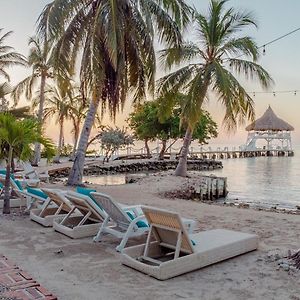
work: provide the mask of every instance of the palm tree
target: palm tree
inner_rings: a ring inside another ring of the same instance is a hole
[[[6,39],[13,33],[12,31],[2,34],[3,29],[0,29],[0,76],[2,76],[8,81],[10,81],[10,77],[8,73],[7,74],[7,69],[13,66],[25,66],[27,65],[25,57],[18,53],[14,51],[14,48],[6,45],[4,44]]]
[[[81,87],[85,98],[90,97],[89,110],[83,126],[74,163],[69,176],[68,184],[73,185],[80,184],[82,179],[85,155],[92,126],[94,122],[97,109],[100,103],[103,110],[107,107],[113,120],[117,111],[123,107],[128,91],[132,92],[134,101],[140,101],[145,96],[146,90],[153,92],[156,67],[154,44],[154,32],[157,31],[159,40],[164,42],[169,46],[178,45],[181,41],[181,31],[188,23],[191,10],[184,0],[138,0],[134,1],[128,0],[93,0],[84,1],[80,0],[68,1],[54,0],[44,8],[39,20],[38,34],[46,40],[53,39],[57,42],[55,54],[58,72],[65,72],[65,66],[69,67],[67,71],[72,74],[75,68],[75,62],[80,59],[80,71]]]
[[[12,87],[6,82],[5,82],[1,84],[0,85],[0,112],[8,112],[18,118],[26,118],[31,117],[30,112],[30,107],[28,106],[21,107],[17,108],[13,107],[9,107],[9,102],[7,98],[7,96],[9,96],[12,91]]]
[[[60,161],[60,156],[63,145],[64,135],[64,127],[65,121],[71,118],[71,114],[73,109],[72,106],[72,92],[63,88],[61,87],[48,87],[45,92],[45,106],[43,114],[44,117],[44,121],[56,115],[56,124],[59,124],[59,137],[58,142],[57,153],[52,162],[59,163]],[[39,98],[35,98],[33,101],[33,107],[37,106],[39,102]]]
[[[32,97],[33,90],[38,83],[39,85],[39,107],[37,116],[38,120],[42,125],[43,121],[43,117],[45,97],[45,92],[46,82],[48,78],[53,78],[53,67],[51,53],[51,43],[47,41],[42,41],[36,38],[30,38],[29,45],[32,46],[28,58],[28,64],[32,69],[32,74],[20,82],[14,89],[12,94],[16,104],[22,94],[25,93],[26,98],[30,100]],[[40,159],[41,150],[41,146],[38,142],[35,146],[35,153],[34,158],[32,162],[33,165],[37,165]]]
[[[254,111],[253,100],[238,80],[234,75],[244,75],[248,78],[258,80],[263,88],[268,88],[272,82],[270,75],[258,64],[259,52],[257,45],[251,37],[242,34],[242,30],[252,25],[257,26],[251,13],[237,11],[233,8],[225,9],[226,1],[211,0],[208,16],[195,12],[196,37],[199,39],[194,42],[185,43],[180,47],[171,47],[162,51],[161,59],[165,60],[167,70],[174,66],[178,66],[183,63],[187,63],[185,66],[163,77],[159,82],[159,93],[164,97],[170,97],[178,92],[182,92],[188,95],[188,100],[183,107],[182,118],[188,125],[184,140],[180,160],[174,175],[187,176],[187,156],[190,143],[195,124],[199,117],[203,103],[209,90],[216,94],[219,101],[225,106],[225,115],[224,122],[228,130],[234,130],[236,126],[247,118],[254,119]]]
[[[54,150],[51,141],[42,135],[40,125],[36,120],[30,119],[18,120],[10,114],[6,113],[0,113],[0,158],[6,160],[6,174],[4,192],[4,199],[3,214],[10,214],[10,181],[11,167],[13,162],[13,158],[16,157],[26,161],[31,157],[32,153],[31,147],[37,142],[43,144],[46,153],[48,157],[52,156]]]
[[[82,96],[79,91],[79,93],[75,97],[71,99],[71,103],[72,109],[70,112],[70,116],[73,127],[72,131],[74,144],[73,151],[70,158],[73,161],[75,158],[76,151],[80,132],[80,127],[82,124],[87,115],[89,107],[89,103],[83,99],[82,100]]]

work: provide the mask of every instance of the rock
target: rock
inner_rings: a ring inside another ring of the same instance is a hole
[[[283,270],[288,272],[290,269],[290,265],[285,263],[281,264],[280,266]]]

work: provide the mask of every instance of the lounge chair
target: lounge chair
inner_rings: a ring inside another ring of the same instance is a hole
[[[48,171],[39,172],[33,168],[30,162],[22,162],[21,164],[23,167],[24,168],[23,175],[24,180],[28,179],[32,181],[32,182],[37,181],[41,181],[49,183],[49,176]]]
[[[34,204],[39,203],[37,204],[42,204],[46,201],[47,197],[40,189],[28,187],[24,189],[20,181],[11,177],[10,180],[10,186],[12,190],[18,198],[16,199],[11,199],[11,207],[17,207],[26,206],[29,210]],[[0,174],[0,184],[2,184],[2,189],[1,193],[3,193],[5,182],[5,176]]]
[[[150,226],[150,230],[145,244],[130,247],[123,250],[121,259],[123,264],[160,280],[165,280],[192,271],[196,270],[221,261],[252,251],[257,249],[258,245],[258,239],[256,235],[220,229],[206,231],[189,235],[186,230],[178,213],[147,207],[141,207]]]
[[[137,207],[129,207],[121,206],[118,202],[114,201],[111,197],[105,194],[92,192],[91,195],[96,202],[104,209],[108,216],[104,220],[98,233],[94,239],[95,243],[101,241],[102,236],[104,233],[108,233],[122,239],[120,243],[116,248],[116,250],[121,252],[125,246],[129,238],[143,235],[149,228],[148,224],[145,219],[145,216],[137,211]],[[195,221],[188,219],[184,219],[184,222],[187,228],[192,231],[194,227]],[[114,222],[113,226],[108,223],[110,220]]]
[[[96,235],[99,230],[101,224],[107,216],[107,215],[90,197],[74,192],[69,192],[64,196],[69,200],[73,207],[68,214],[63,217],[55,219],[53,222],[53,228],[57,231],[70,237],[74,239],[92,236]],[[80,211],[80,216],[76,211]]]
[[[33,209],[30,212],[30,219],[46,227],[52,227],[54,219],[66,216],[73,208],[73,206],[65,196],[64,192],[60,190],[48,189],[41,189],[48,197],[44,204],[41,208]]]

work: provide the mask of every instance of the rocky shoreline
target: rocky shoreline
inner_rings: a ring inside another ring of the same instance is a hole
[[[85,166],[84,171],[84,176],[95,175],[105,175],[121,173],[153,172],[165,171],[175,169],[178,163],[178,160],[165,160],[161,161],[157,160],[149,160],[147,161],[137,161],[133,162],[129,161],[121,161],[116,163],[106,164],[101,163],[90,165]],[[222,162],[208,159],[199,159],[195,160],[188,160],[188,170],[199,171],[210,170],[214,170],[223,168]],[[49,170],[49,174],[52,179],[63,178],[68,176],[70,171],[70,167],[66,167],[66,168],[54,170]]]

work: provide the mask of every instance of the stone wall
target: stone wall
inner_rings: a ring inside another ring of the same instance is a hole
[[[173,161],[167,160],[163,161],[159,161],[149,160],[151,161],[127,162],[121,162],[121,161],[117,164],[108,165],[99,164],[86,166],[84,170],[84,175],[103,175],[121,173],[151,172],[164,171],[177,168],[178,161]],[[223,168],[223,164],[219,161],[204,159],[199,159],[195,160],[188,160],[188,170],[193,170],[198,171],[219,169]],[[71,168],[69,168],[64,169],[49,171],[49,176],[57,178],[68,177]]]

